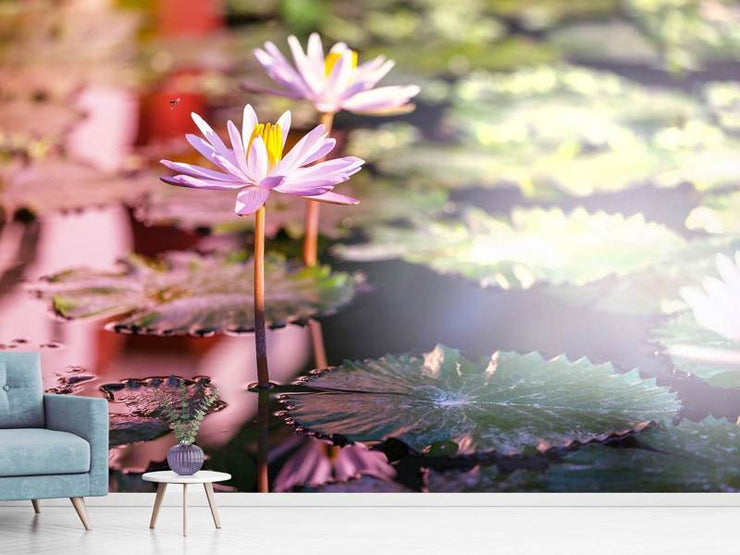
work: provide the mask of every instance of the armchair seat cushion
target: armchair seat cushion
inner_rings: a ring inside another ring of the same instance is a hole
[[[71,433],[40,428],[15,428],[11,429],[0,429],[0,476],[24,476],[86,473],[90,471],[90,444],[84,439]]]

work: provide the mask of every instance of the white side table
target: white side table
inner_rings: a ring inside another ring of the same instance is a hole
[[[192,484],[203,484],[216,528],[220,530],[221,526],[214,495],[213,483],[229,480],[232,476],[226,473],[210,471],[201,471],[189,476],[178,475],[172,471],[147,472],[142,476],[142,480],[158,483],[158,487],[150,523],[150,529],[154,529],[166,489],[168,484],[183,484],[183,536],[187,536],[187,485]]]

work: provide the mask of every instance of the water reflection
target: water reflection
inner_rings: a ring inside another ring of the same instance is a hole
[[[331,482],[344,482],[362,475],[370,475],[382,480],[392,481],[396,474],[395,469],[389,464],[385,455],[380,452],[372,451],[361,445],[348,445],[341,448],[325,441],[308,437],[291,439],[272,452],[271,457],[276,460],[285,457],[275,479],[274,490],[278,492],[288,492],[299,486],[316,487]]]
[[[124,89],[94,85],[84,89],[76,100],[75,107],[86,115],[85,119],[71,131],[66,140],[67,153],[73,158],[84,163],[88,163],[103,171],[114,171],[122,168],[128,156],[132,153],[138,130],[138,100],[133,93]]]

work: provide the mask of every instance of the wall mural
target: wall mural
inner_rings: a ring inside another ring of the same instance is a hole
[[[740,317],[740,79],[740,8],[730,0],[444,1],[303,2],[214,0],[70,2],[5,2],[0,11],[0,351],[40,351],[47,392],[104,397],[110,405],[110,491],[151,492],[143,472],[168,469],[168,455],[177,443],[201,448],[206,468],[232,474],[217,491],[262,492],[718,492],[740,490]]]

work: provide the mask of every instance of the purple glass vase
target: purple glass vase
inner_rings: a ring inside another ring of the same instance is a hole
[[[176,474],[187,476],[195,474],[202,468],[204,460],[204,453],[201,448],[193,444],[179,443],[171,448],[167,454],[167,459],[169,466]]]

